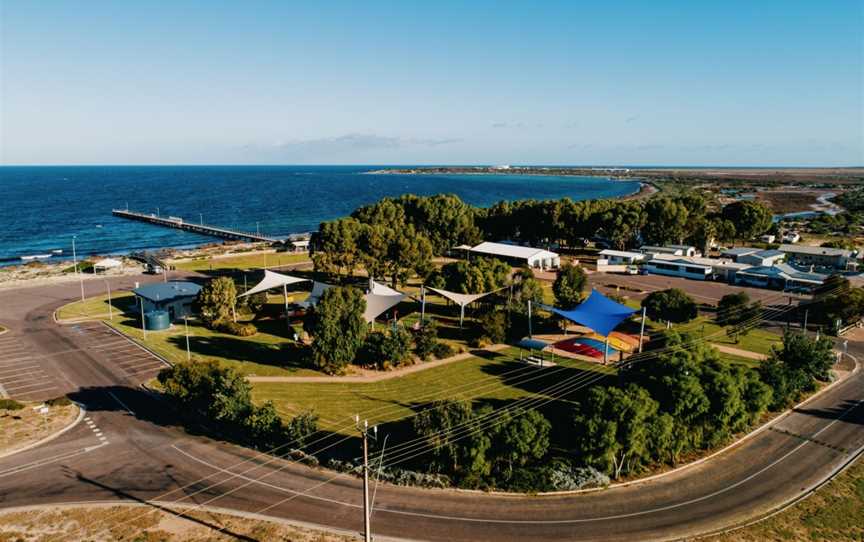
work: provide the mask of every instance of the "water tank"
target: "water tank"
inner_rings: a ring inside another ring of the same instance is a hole
[[[155,331],[168,329],[170,326],[169,312],[162,310],[156,310],[145,313],[145,325],[146,329]]]

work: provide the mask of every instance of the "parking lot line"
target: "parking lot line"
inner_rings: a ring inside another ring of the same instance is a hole
[[[31,375],[25,376],[18,376],[17,378],[7,379],[2,380],[3,385],[8,387],[10,385],[14,386],[16,382],[21,382],[34,380],[32,379],[40,377],[35,377]],[[46,377],[48,375],[43,375]]]
[[[0,370],[0,375],[13,373],[18,372],[25,369],[36,369],[41,371],[40,365],[31,365],[33,366],[22,367],[18,367],[11,369],[4,369]]]
[[[6,387],[6,390],[11,393],[17,393],[24,389],[37,387],[42,386],[44,387],[39,389],[54,389],[58,388],[54,385],[48,385],[46,388],[46,383],[41,382],[28,385],[10,387]],[[22,393],[33,393],[36,391],[32,390]]]

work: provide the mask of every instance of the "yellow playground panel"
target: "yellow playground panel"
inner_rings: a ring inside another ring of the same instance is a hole
[[[613,331],[609,337],[609,345],[616,350],[626,353],[630,353],[638,349],[639,340],[638,337],[619,332]],[[605,343],[606,337],[600,335],[595,333],[585,336]]]

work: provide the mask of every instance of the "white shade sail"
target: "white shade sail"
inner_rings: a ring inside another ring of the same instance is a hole
[[[374,321],[376,317],[397,305],[409,296],[385,285],[372,281],[370,284],[370,291],[365,295],[366,305],[366,309],[364,313],[364,321],[369,322]]]
[[[312,290],[306,300],[299,304],[307,308],[314,306],[319,302],[321,297],[325,291],[334,286],[329,284],[317,281],[313,281],[313,285]]]
[[[277,288],[281,288],[288,285],[311,280],[309,279],[301,278],[265,270],[264,273],[264,277],[259,283],[249,290],[237,297],[240,297],[254,294]]]
[[[446,298],[452,301],[461,307],[465,306],[484,297],[500,290],[496,290],[479,294],[466,294],[453,292],[445,290],[428,287],[426,289],[433,291]]]

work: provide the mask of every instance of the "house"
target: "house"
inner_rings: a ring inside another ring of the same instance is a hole
[[[737,273],[735,283],[750,286],[787,290],[809,291],[823,284],[829,275],[809,272],[802,272],[787,264],[778,264],[771,266],[757,266]]]
[[[737,248],[724,249],[721,253],[722,256],[730,259],[735,262],[748,264],[754,266],[770,266],[784,261],[786,257],[786,253],[778,250],[764,250],[752,247],[739,247]]]
[[[655,254],[649,260],[645,262],[644,268],[648,273],[661,275],[672,276],[701,280],[712,278],[713,273],[712,266],[693,262],[691,259],[679,256],[667,254]]]
[[[470,248],[469,254],[479,256],[496,258],[516,266],[525,266],[538,269],[557,269],[560,265],[560,256],[556,253],[544,249],[493,242],[484,242]]]
[[[143,307],[143,312],[166,311],[171,321],[194,314],[193,305],[201,288],[198,284],[184,281],[149,283],[133,290],[137,300]]]
[[[765,234],[760,237],[760,241],[770,244],[775,242],[776,236],[772,234]]]
[[[802,245],[782,244],[778,249],[787,256],[787,261],[801,266],[821,268],[841,271],[857,269],[861,255],[858,251],[825,247],[818,247]]]
[[[801,240],[801,236],[797,232],[791,231],[792,232],[786,232],[781,238],[782,243],[796,243]]]
[[[688,245],[677,245],[673,244],[671,245],[666,245],[665,249],[666,248],[677,250],[681,250],[681,254],[686,257],[696,257],[701,256],[701,254],[696,247]]]
[[[599,252],[600,259],[605,259],[609,265],[633,265],[643,261],[646,259],[646,255],[639,252],[621,251],[609,249],[605,249]]]
[[[651,254],[663,254],[675,256],[685,256],[684,250],[680,248],[665,247],[657,246],[643,246],[639,249],[641,253],[648,255]]]

